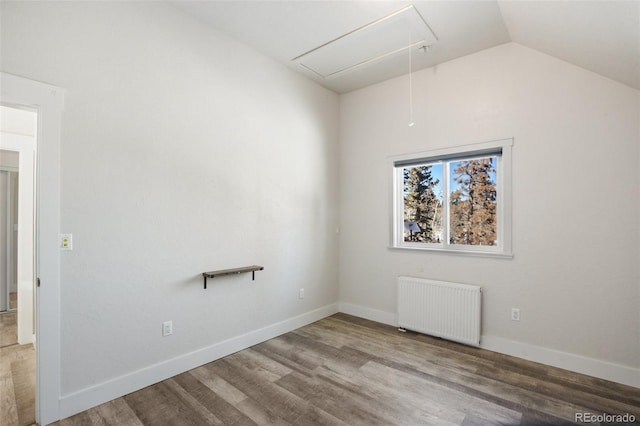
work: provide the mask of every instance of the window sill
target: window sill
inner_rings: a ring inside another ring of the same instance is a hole
[[[439,248],[421,247],[399,246],[389,246],[388,249],[395,251],[418,251],[434,253],[453,254],[464,255],[462,256],[481,257],[496,258],[511,259],[514,257],[513,253],[509,252],[484,251],[474,250],[453,249]]]

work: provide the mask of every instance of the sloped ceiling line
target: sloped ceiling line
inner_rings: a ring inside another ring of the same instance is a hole
[[[228,35],[237,39],[299,73],[338,93],[344,93],[407,73],[406,52],[401,49],[379,61],[361,61],[362,65],[327,78],[327,73],[316,69],[325,66],[321,57],[314,65],[301,66],[299,62],[290,60],[318,47],[403,8],[413,8],[427,22],[433,34],[438,34],[438,41],[430,50],[428,55],[412,54],[413,71],[425,68],[512,41],[571,63],[640,90],[640,0],[624,1],[511,1],[507,0],[465,1],[298,1],[294,0],[202,1],[170,1],[176,7]]]

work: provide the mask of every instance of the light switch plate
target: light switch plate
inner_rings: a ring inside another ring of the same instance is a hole
[[[59,246],[60,250],[73,250],[72,234],[60,234],[59,237]]]

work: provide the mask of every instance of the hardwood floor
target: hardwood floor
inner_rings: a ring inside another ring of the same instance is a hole
[[[0,348],[3,347],[18,344],[17,333],[17,311],[11,311],[9,312],[4,312],[0,313]]]
[[[554,425],[573,424],[577,413],[634,414],[637,423],[640,418],[640,389],[626,386],[507,356],[414,333],[399,333],[395,328],[343,314],[338,314],[325,319],[58,422],[58,426],[79,425],[303,425],[320,424],[343,425]]]
[[[32,344],[22,345],[16,344],[0,348],[0,426],[25,426],[35,424],[35,351]]]
[[[10,292],[9,295],[9,308],[10,310],[14,310],[17,309],[17,292]]]

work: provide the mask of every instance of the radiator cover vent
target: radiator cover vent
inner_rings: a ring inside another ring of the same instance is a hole
[[[399,327],[474,346],[480,346],[481,320],[481,287],[472,285],[460,284],[406,276],[400,276],[397,281],[398,287],[398,323]]]

